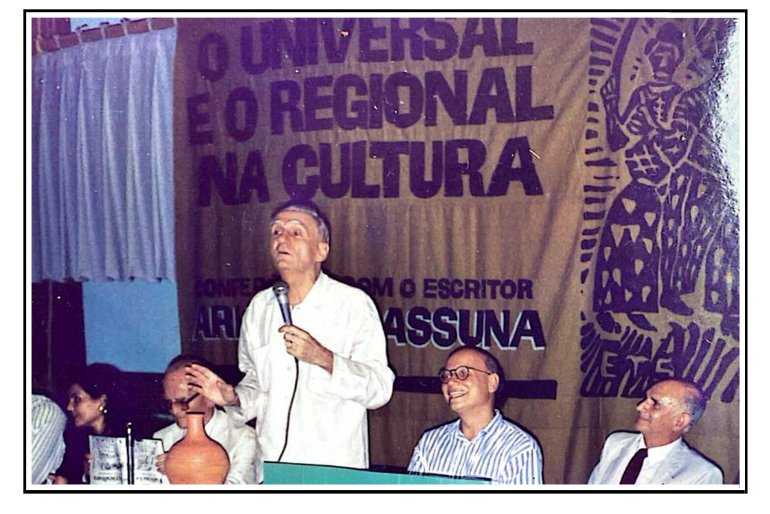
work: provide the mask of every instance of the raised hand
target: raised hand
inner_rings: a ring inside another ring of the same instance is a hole
[[[188,385],[199,391],[204,396],[219,406],[226,406],[239,405],[239,400],[234,387],[223,380],[215,373],[209,369],[198,364],[191,364],[185,368]]]

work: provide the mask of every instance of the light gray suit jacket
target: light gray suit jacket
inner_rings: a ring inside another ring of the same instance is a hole
[[[680,439],[661,464],[654,476],[651,485],[668,484],[680,485],[723,484],[723,476],[719,467],[712,463]],[[600,460],[591,473],[588,484],[612,484],[617,485],[618,481],[613,481],[619,470],[624,470],[639,445],[639,441],[642,436],[639,432],[616,432],[609,435],[604,445]]]

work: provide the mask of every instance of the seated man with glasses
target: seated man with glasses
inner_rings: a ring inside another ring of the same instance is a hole
[[[542,484],[542,455],[540,447],[535,438],[517,425],[503,418],[501,412],[495,409],[495,396],[501,384],[501,373],[497,360],[488,352],[474,347],[462,347],[449,354],[444,368],[439,371],[443,396],[450,409],[459,414],[459,419],[425,432],[421,437],[414,451],[408,467],[410,472],[425,474],[438,474],[461,478],[489,478],[493,484],[511,484],[515,485]]]
[[[192,364],[198,364],[210,368],[211,364],[204,359],[189,355],[183,354],[174,358],[168,365],[164,375],[163,384],[164,395],[169,409],[175,419],[174,423],[156,432],[152,437],[162,440],[166,452],[186,435],[187,423],[186,415],[188,411],[202,412],[206,433],[227,451],[230,462],[230,469],[224,484],[250,484],[261,483],[263,479],[262,459],[257,444],[256,434],[252,428],[244,424],[235,422],[227,413],[216,408],[213,402],[198,392],[193,392],[186,379],[186,367]],[[165,472],[165,454],[158,457],[158,467],[161,472]]]

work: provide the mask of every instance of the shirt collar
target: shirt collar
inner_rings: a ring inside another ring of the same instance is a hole
[[[497,409],[495,409],[494,416],[486,426],[479,431],[479,432],[471,441],[484,436],[499,423],[502,418],[501,412]],[[467,441],[469,441],[462,432],[460,425],[462,420],[458,419],[454,423],[454,430],[455,436]]]
[[[648,452],[647,459],[649,463],[653,463],[661,461],[679,444],[682,439],[681,437],[668,444],[651,448],[647,448]],[[642,447],[644,447],[644,443],[642,441]]]
[[[328,278],[322,270],[308,293],[305,297],[302,302],[292,308],[306,308],[314,306],[317,303],[321,302],[324,297],[324,295],[320,292],[324,290],[328,281]],[[319,300],[315,301],[317,297]]]

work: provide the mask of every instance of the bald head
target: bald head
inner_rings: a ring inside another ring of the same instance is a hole
[[[679,438],[695,424],[705,410],[705,398],[700,389],[692,382],[675,379],[666,379],[651,386],[646,392],[646,398],[637,405],[637,413],[636,428],[644,435],[646,446],[651,447],[662,446]]]

